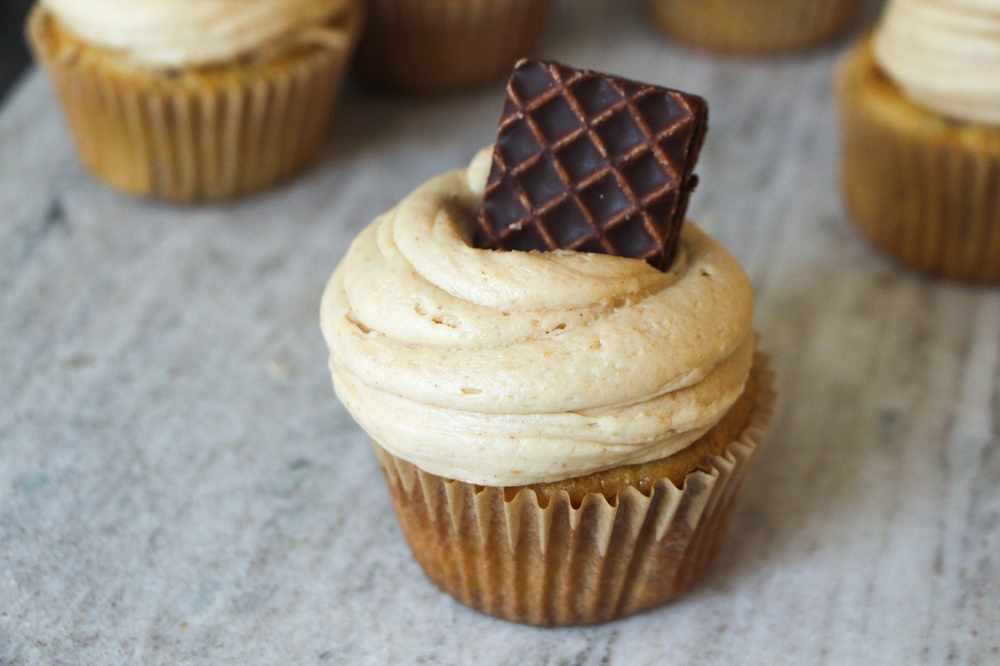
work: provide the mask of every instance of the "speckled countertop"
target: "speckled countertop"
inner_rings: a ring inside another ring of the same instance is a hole
[[[635,7],[612,0],[566,2],[543,55],[705,94],[712,107],[712,124],[691,213],[745,265],[755,285],[763,347],[773,355],[782,399],[770,437],[743,489],[729,537],[709,573],[676,602],[630,619],[589,629],[542,630],[509,624],[466,609],[433,587],[414,563],[395,521],[377,464],[363,434],[333,397],[318,320],[318,299],[328,276],[357,231],[423,180],[464,163],[493,136],[502,101],[502,89],[432,101],[401,100],[347,91],[323,156],[311,171],[286,186],[234,204],[180,207],[122,197],[92,180],[79,165],[46,78],[32,72],[0,109],[0,664],[665,664],[998,664],[1000,653],[1000,290],[933,281],[904,270],[863,243],[846,219],[837,188],[837,136],[829,79],[843,43],[794,57],[748,60],[696,53],[658,38]]]

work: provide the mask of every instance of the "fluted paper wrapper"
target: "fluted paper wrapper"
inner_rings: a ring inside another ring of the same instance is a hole
[[[1000,282],[1000,129],[949,122],[911,104],[879,70],[873,56],[870,39],[863,40],[844,60],[836,77],[843,145],[843,185],[848,206],[856,225],[875,245],[913,267],[937,275],[969,281]]]
[[[171,75],[167,73],[128,71],[117,66],[99,50],[82,45],[63,46],[54,33],[54,19],[38,5],[29,19],[28,34],[35,54],[50,74],[62,103],[83,163],[110,185],[130,193],[183,201],[230,198],[265,188],[291,175],[314,155],[321,144],[333,103],[360,29],[360,6],[352,9],[342,39],[257,65],[236,65]]]
[[[806,48],[823,42],[850,28],[860,20],[864,7],[864,0],[648,0],[650,10],[655,20],[668,34],[698,45],[721,51],[758,53]]]
[[[600,493],[587,494],[579,506],[573,506],[567,493],[559,490],[543,508],[533,490],[522,489],[506,500],[504,488],[477,486],[432,475],[372,444],[386,476],[399,522],[416,558],[432,581],[465,605],[503,619],[541,626],[562,626],[600,623],[635,613],[674,598],[705,569],[719,550],[733,506],[733,497],[769,425],[774,399],[773,376],[766,368],[766,357],[759,354],[754,368],[759,384],[756,407],[742,435],[727,448],[724,455],[710,458],[710,472],[690,472],[679,489],[666,478],[656,482],[650,497],[629,486],[611,503]]]
[[[507,79],[516,60],[532,54],[539,40],[551,6],[551,0],[369,0],[367,24],[358,55],[357,70],[367,81],[382,87],[420,93],[456,91]]]

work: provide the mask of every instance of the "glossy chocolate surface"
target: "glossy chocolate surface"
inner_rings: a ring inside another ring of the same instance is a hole
[[[544,61],[525,59],[516,65],[508,85],[507,96],[474,243],[481,248],[525,251],[567,249],[640,258],[663,270],[672,262],[690,195],[698,179],[692,174],[707,128],[707,106],[702,97]]]

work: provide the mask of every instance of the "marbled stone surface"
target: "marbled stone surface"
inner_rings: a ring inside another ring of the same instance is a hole
[[[837,188],[837,134],[829,81],[841,44],[790,57],[750,60],[701,54],[659,38],[634,4],[610,0],[567,1],[542,55],[703,94],[711,103],[711,127],[690,212],[744,263],[755,285],[763,347],[773,355],[782,399],[770,437],[745,485],[727,543],[707,574],[678,602],[599,628],[543,630],[509,624],[470,611],[432,587],[415,564],[397,526],[377,464],[364,435],[333,397],[318,320],[319,293],[353,235],[423,180],[465,163],[494,133],[503,97],[502,88],[439,100],[401,100],[349,90],[341,102],[328,145],[315,167],[287,186],[229,205],[176,206],[122,197],[94,181],[79,165],[46,78],[33,72],[0,108],[0,665],[36,664],[884,664],[1000,664],[1000,290],[930,280],[903,269],[868,246],[848,223]]]

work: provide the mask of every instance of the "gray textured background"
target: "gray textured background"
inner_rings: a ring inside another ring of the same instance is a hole
[[[572,63],[703,93],[711,103],[711,125],[691,214],[738,256],[754,281],[764,348],[773,354],[782,400],[770,437],[745,485],[729,538],[709,573],[675,604],[595,629],[541,630],[501,622],[464,608],[433,587],[410,558],[366,438],[333,397],[317,315],[320,292],[352,236],[426,178],[463,164],[492,137],[503,99],[500,89],[435,101],[398,100],[349,90],[342,101],[327,148],[314,168],[287,186],[233,204],[180,207],[122,197],[94,181],[79,165],[46,78],[35,71],[0,108],[0,665],[36,664],[606,664],[1000,663],[1000,290],[931,281],[902,269],[863,243],[846,219],[837,190],[837,141],[829,78],[844,43],[793,57],[746,60],[701,54],[660,39],[633,5],[609,0],[567,2],[543,53]]]

